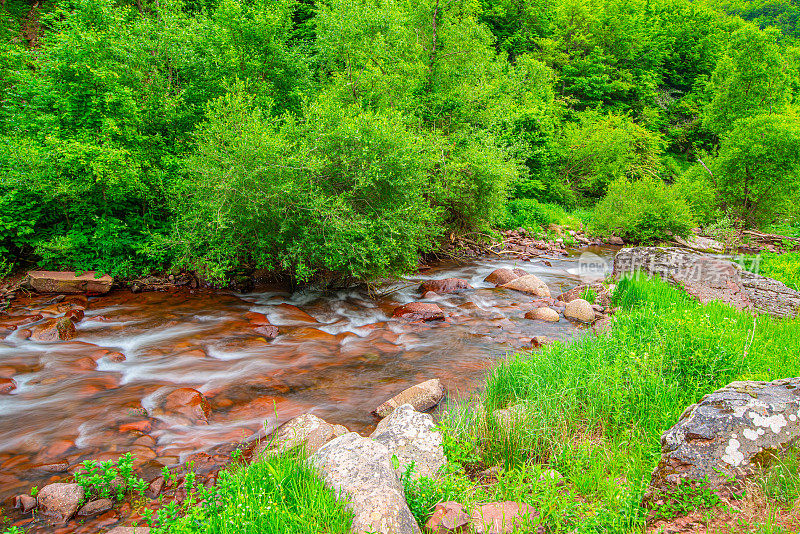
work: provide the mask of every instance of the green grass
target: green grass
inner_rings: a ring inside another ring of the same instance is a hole
[[[452,409],[442,428],[451,435],[447,453],[474,449],[479,459],[471,470],[499,464],[511,472],[524,473],[547,466],[557,469],[567,479],[570,489],[582,497],[580,502],[544,499],[534,491],[521,497],[524,502],[549,510],[544,521],[550,532],[641,532],[648,512],[639,506],[653,468],[660,457],[660,435],[675,423],[683,410],[706,394],[735,380],[770,380],[800,375],[800,320],[777,320],[766,316],[754,317],[719,303],[701,305],[677,289],[659,280],[620,280],[612,300],[620,309],[610,336],[587,335],[568,344],[557,343],[535,352],[513,355],[491,373],[479,404]],[[512,406],[520,407],[511,432],[492,412]],[[796,474],[771,484],[792,498],[798,478]]]
[[[783,254],[773,253],[763,253],[758,256],[758,262],[748,261],[746,263],[751,269],[764,276],[775,279],[782,282],[787,286],[796,290],[800,290],[800,252],[788,252]]]
[[[301,452],[269,457],[271,458],[245,466],[237,465],[219,474],[216,485],[209,489],[199,485],[181,508],[166,504],[158,513],[158,521],[153,517],[149,523],[156,527],[152,532],[159,534],[303,534],[311,532],[325,534],[344,534],[349,532],[353,516],[342,501],[337,501],[334,494],[327,488]],[[187,478],[187,487],[192,482]]]

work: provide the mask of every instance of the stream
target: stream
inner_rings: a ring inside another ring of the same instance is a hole
[[[210,461],[224,463],[237,445],[267,435],[276,425],[307,411],[358,432],[368,430],[378,421],[369,411],[404,388],[431,378],[440,378],[451,399],[462,398],[478,390],[491,368],[510,351],[530,346],[535,334],[568,340],[585,329],[562,318],[556,324],[524,319],[534,297],[485,283],[483,279],[496,268],[521,268],[545,281],[554,297],[580,283],[576,268],[578,257],[588,250],[610,263],[616,247],[569,250],[567,256],[526,262],[483,258],[462,265],[443,263],[376,291],[384,296],[373,297],[363,288],[330,292],[265,290],[244,294],[182,289],[171,292],[132,293],[122,290],[89,299],[84,319],[77,323],[77,338],[48,344],[27,339],[24,331],[45,319],[62,315],[67,303],[53,303],[53,294],[16,300],[0,324],[19,323],[7,336],[0,328],[0,379],[13,379],[17,388],[0,395],[0,498],[6,511],[13,506],[12,496],[66,478],[84,459],[112,460],[129,451],[137,457],[137,465],[175,465],[201,454]],[[444,321],[412,323],[390,317],[397,306],[422,299],[417,288],[423,280],[451,277],[465,278],[476,289],[425,299],[437,303],[449,317]],[[270,342],[254,331],[254,324],[265,317],[280,330],[278,337]],[[175,409],[174,398],[190,400]],[[198,391],[208,400],[197,406]],[[22,315],[33,315],[27,325]]]

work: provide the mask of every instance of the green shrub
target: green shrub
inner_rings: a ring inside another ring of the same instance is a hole
[[[705,225],[716,219],[719,215],[718,202],[716,188],[708,171],[701,164],[696,164],[683,172],[673,186],[689,207],[695,221],[701,225]]]
[[[674,188],[667,185],[657,178],[644,178],[633,181],[623,179],[612,183],[605,198],[598,203],[595,209],[594,218],[590,228],[594,233],[607,236],[614,235],[621,237],[628,241],[639,243],[650,243],[669,238],[670,235],[686,236],[695,223],[687,203]]]
[[[212,280],[221,281],[235,268],[242,265],[286,273],[299,280],[338,278],[361,279],[402,272],[416,265],[418,251],[430,250],[440,229],[437,214],[425,194],[431,162],[422,140],[409,131],[395,114],[366,112],[322,103],[308,109],[304,121],[288,120],[283,126],[275,126],[240,85],[208,107],[208,119],[197,132],[198,152],[185,162],[190,179],[181,195],[181,218],[177,235],[187,265],[204,271]]]
[[[581,227],[581,220],[573,214],[568,214],[561,205],[555,204],[543,203],[533,199],[522,198],[508,201],[505,207],[505,214],[500,226],[506,229],[524,228],[536,230],[541,229],[546,229],[551,225]]]

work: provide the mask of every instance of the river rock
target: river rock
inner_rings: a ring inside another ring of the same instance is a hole
[[[404,404],[409,404],[415,409],[422,412],[430,409],[436,406],[444,397],[444,390],[439,379],[431,379],[406,389],[380,405],[372,412],[381,417],[385,417],[390,414],[398,407]]]
[[[496,286],[501,286],[523,276],[528,276],[527,272],[521,269],[512,269],[498,268],[491,273],[483,280],[487,283],[490,283]]]
[[[594,321],[595,317],[595,311],[590,303],[582,299],[576,299],[567,303],[564,311],[565,317],[586,323],[590,323]]]
[[[37,503],[36,498],[26,494],[16,495],[14,506],[15,509],[20,509],[24,513],[28,513],[36,507]]]
[[[278,454],[295,448],[299,446],[304,446],[309,454],[314,452],[333,439],[348,432],[346,428],[339,425],[332,425],[311,413],[307,413],[289,420],[279,427],[272,436],[261,442],[253,452],[253,460],[258,459],[270,454]]]
[[[656,275],[667,281],[683,288],[702,303],[717,300],[740,309],[752,309],[778,317],[795,317],[800,307],[800,292],[791,289],[780,282],[742,269],[737,264],[725,259],[707,256],[677,248],[637,247],[621,249],[614,259],[614,275],[618,277],[627,274],[638,272],[651,276]]]
[[[661,439],[662,457],[653,474],[647,500],[662,491],[671,491],[683,480],[700,480],[707,477],[713,487],[732,477],[740,479],[752,473],[757,467],[758,461],[769,454],[777,454],[789,447],[800,445],[800,377],[769,382],[745,381],[735,382],[704,397],[698,403],[687,408],[674,426],[664,433]]]
[[[105,294],[110,290],[113,284],[113,279],[110,275],[96,276],[95,271],[87,271],[78,276],[73,272],[49,271],[29,271],[24,284],[41,293],[54,293],[69,294],[80,293]]]
[[[607,241],[611,245],[622,246],[625,244],[624,240],[620,237],[616,236],[610,236]]]
[[[0,394],[10,394],[14,390],[15,390],[17,386],[15,381],[11,378],[0,378]]]
[[[439,294],[452,293],[470,289],[474,289],[467,280],[456,278],[445,278],[447,279],[433,280],[429,280],[422,283],[420,287],[420,293],[433,292]]]
[[[60,341],[58,340],[66,341],[74,338],[77,334],[75,325],[67,316],[59,319],[51,319],[33,327],[32,331],[31,338],[37,341],[45,342]]]
[[[470,522],[476,534],[510,534],[516,529],[534,525],[532,521],[536,519],[540,514],[528,504],[509,501],[502,502],[491,503],[476,507],[471,514]]]
[[[394,310],[393,316],[416,321],[418,320],[427,321],[444,319],[445,315],[443,311],[436,303],[413,302],[399,307]]]
[[[431,534],[446,534],[462,532],[469,522],[470,516],[464,511],[464,507],[459,503],[452,501],[445,501],[435,505],[434,512],[425,525],[425,531]]]
[[[526,313],[525,316],[526,319],[537,320],[548,322],[555,322],[559,321],[560,317],[557,311],[551,308],[547,307],[541,307]]]
[[[374,440],[386,446],[391,456],[396,456],[399,462],[398,474],[402,474],[409,464],[414,464],[414,479],[421,476],[434,477],[446,462],[444,454],[441,433],[435,430],[433,419],[430,415],[418,412],[409,404],[404,404],[396,409],[387,417],[380,421],[376,428],[370,436]]]
[[[271,340],[278,336],[279,332],[277,327],[269,324],[262,324],[253,328],[254,332],[268,340]]]
[[[162,412],[169,415],[180,415],[185,417],[194,423],[207,423],[207,419],[210,412],[210,407],[208,402],[204,396],[197,390],[190,388],[178,388],[164,397],[162,404]]]
[[[535,275],[526,275],[515,279],[501,286],[502,288],[511,289],[541,297],[550,297],[550,292],[548,286],[540,279]]]
[[[90,501],[79,509],[77,513],[78,517],[90,517],[110,510],[113,506],[113,502],[109,499],[100,499],[98,500]]]
[[[599,282],[588,284],[582,284],[570,290],[563,293],[557,297],[557,300],[566,303],[581,298],[589,287],[595,294],[595,304],[598,304],[607,307],[611,305],[611,292],[609,287]]]
[[[347,500],[347,504],[354,513],[352,531],[365,534],[375,532],[383,534],[419,534],[420,530],[405,500],[404,489],[392,465],[389,451],[384,444],[352,432],[335,439],[325,445],[309,458],[318,469],[327,486]]]
[[[150,534],[150,528],[142,526],[138,527],[126,526],[118,526],[104,534]]]
[[[84,488],[78,484],[72,483],[53,483],[42,488],[37,495],[37,502],[40,513],[48,519],[60,523],[66,523],[77,511],[80,503],[84,497]]]

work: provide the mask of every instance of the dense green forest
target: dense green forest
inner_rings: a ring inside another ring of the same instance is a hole
[[[364,279],[403,272],[415,267],[419,254],[436,250],[455,236],[506,227],[547,225],[551,206],[594,211],[587,221],[591,232],[650,242],[700,225],[731,224],[758,226],[794,221],[800,180],[800,125],[795,110],[800,54],[797,3],[793,0],[213,0],[4,0],[0,12],[0,264],[100,271],[126,277],[172,268],[192,269],[217,282],[244,268],[262,268],[297,279]]]

